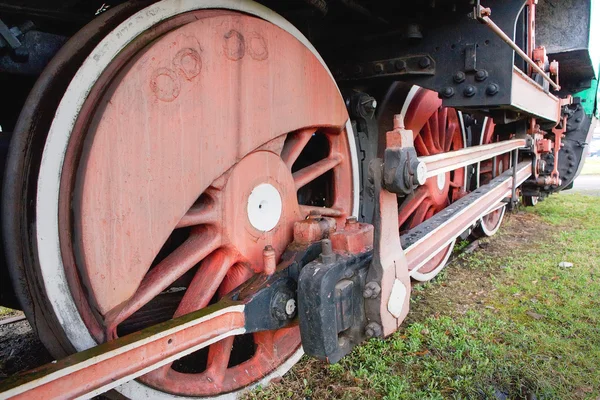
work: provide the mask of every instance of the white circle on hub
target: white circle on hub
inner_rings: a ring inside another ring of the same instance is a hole
[[[267,183],[263,183],[255,187],[248,198],[247,208],[248,218],[252,226],[259,231],[267,232],[275,228],[279,221],[282,213],[282,199],[280,194],[276,188],[272,185]]]

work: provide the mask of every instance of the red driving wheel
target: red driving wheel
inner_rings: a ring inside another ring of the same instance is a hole
[[[428,156],[461,149],[465,147],[465,142],[462,125],[457,110],[441,106],[442,102],[436,93],[422,88],[413,87],[406,98],[403,110],[405,127],[413,131],[414,137],[414,145],[418,156]],[[399,224],[401,233],[408,231],[430,218],[466,194],[465,189],[465,169],[461,168],[434,177],[428,178],[425,184],[417,188],[414,193],[406,197],[402,202],[399,209]],[[411,277],[419,281],[427,281],[433,278],[443,269],[454,246],[454,240],[432,254],[423,264],[415,266],[411,272]]]
[[[278,258],[293,240],[293,224],[315,211],[343,222],[358,209],[354,139],[344,101],[329,71],[307,40],[288,22],[259,5],[224,0],[209,10],[191,2],[164,0],[127,18],[121,27],[109,32],[75,73],[48,126],[25,127],[46,145],[30,158],[39,160],[39,174],[22,180],[35,183],[33,198],[23,199],[22,204],[36,204],[35,245],[28,234],[23,240],[37,253],[23,279],[36,278],[29,294],[40,312],[31,318],[45,318],[52,329],[40,338],[58,357],[63,350],[77,351],[187,313],[204,308],[256,274],[264,273],[263,252],[270,245]],[[210,397],[235,393],[284,373],[302,356],[298,326],[293,325],[279,330],[229,337],[118,387],[123,395],[134,398]],[[22,160],[23,171],[31,171],[28,159]]]

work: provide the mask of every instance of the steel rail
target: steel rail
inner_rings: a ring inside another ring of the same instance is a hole
[[[489,183],[468,194],[428,220],[401,236],[401,242],[412,274],[438,253],[430,249],[442,249],[473,224],[480,218],[497,208],[500,202],[511,195],[513,188],[523,183],[532,174],[532,164],[529,160],[518,164],[516,168],[516,181],[513,183],[513,169],[509,169]]]
[[[426,168],[426,178],[428,178],[463,167],[513,151],[517,149],[527,147],[527,139],[512,139],[495,143],[464,148],[460,150],[433,155],[429,156],[419,157],[419,161],[425,164]]]
[[[245,333],[245,305],[229,302],[232,304],[216,304],[206,308],[103,344],[6,380],[0,386],[0,399],[56,399],[89,398],[118,386],[126,382],[227,337]]]
[[[523,50],[519,48],[517,44],[497,25],[493,21],[489,16],[491,12],[489,8],[488,9],[480,5],[476,8],[476,19],[486,25],[498,36],[505,42],[521,57],[527,62],[529,66],[539,74],[546,80],[558,91],[561,89],[560,85],[554,82],[551,77],[546,74]]]

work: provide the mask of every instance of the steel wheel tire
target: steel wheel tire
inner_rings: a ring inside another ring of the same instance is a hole
[[[317,126],[312,132],[323,128],[332,148],[343,153],[340,160],[330,168],[336,180],[343,181],[345,186],[338,195],[343,197],[335,215],[341,220],[350,215],[356,215],[358,208],[357,159],[353,136],[343,101],[325,65],[312,46],[290,23],[257,3],[230,0],[210,1],[186,1],[164,0],[134,14],[113,30],[116,24],[97,27],[96,43],[106,32],[111,31],[93,51],[83,35],[73,38],[82,40],[89,46],[82,53],[91,53],[78,68],[84,57],[73,63],[61,78],[70,82],[64,96],[55,99],[58,110],[54,119],[46,111],[46,125],[37,125],[28,118],[23,119],[16,131],[18,139],[12,144],[6,183],[8,195],[3,204],[5,213],[15,217],[4,225],[5,238],[12,237],[9,250],[14,279],[20,286],[27,314],[46,345],[57,357],[93,346],[103,334],[111,338],[111,334],[93,329],[94,319],[107,304],[92,303],[92,312],[82,312],[85,295],[93,285],[84,290],[76,289],[78,277],[64,269],[72,261],[66,261],[65,244],[61,239],[72,235],[61,230],[61,215],[71,212],[70,202],[85,210],[86,189],[80,189],[74,197],[62,194],[62,188],[87,179],[85,173],[63,170],[66,165],[78,166],[79,156],[69,148],[81,146],[86,137],[70,141],[71,133],[87,129],[96,110],[95,102],[88,103],[88,98],[104,96],[104,85],[94,86],[106,73],[110,80],[105,82],[107,86],[129,59],[113,67],[117,55],[125,53],[152,28],[164,23],[173,24],[177,17],[196,10],[219,9],[208,17],[228,11],[245,13],[232,16],[241,20],[257,17],[273,29],[277,29],[297,41],[314,59],[312,63],[321,69],[314,78],[330,80],[324,85],[331,90],[329,106],[337,112],[335,121],[325,120],[318,112],[309,126]],[[269,138],[258,147],[253,145],[237,158],[245,160],[250,153],[272,158],[275,147],[282,153],[282,166],[296,149],[288,150],[288,141],[293,144],[298,137],[306,144],[314,134],[303,130],[291,129]],[[240,391],[282,375],[300,358],[303,349],[299,348],[252,383],[209,396],[236,397]],[[118,390],[128,398],[187,398],[185,393],[169,393],[134,381],[122,385]],[[161,70],[151,79],[150,88],[161,102],[172,102],[181,89],[176,86],[158,87],[175,80],[169,71]],[[183,79],[191,81],[205,65],[190,64],[189,52],[184,52],[179,65]],[[262,52],[267,46],[265,40],[253,34],[248,50],[255,62],[264,61],[269,55]],[[237,33],[225,33],[225,40],[234,39],[230,61],[238,61],[240,45]],[[56,85],[51,76],[65,66],[66,61],[57,63],[44,74],[56,96]],[[309,177],[300,170],[293,171],[296,191],[304,185]],[[48,95],[46,84],[38,84],[39,92],[32,94],[30,102],[35,104],[41,95]],[[80,227],[78,237],[90,236],[90,231]],[[211,186],[219,181],[221,174],[207,180]],[[91,151],[85,159],[88,166],[98,160],[90,158]],[[85,112],[91,112],[84,123],[78,120]],[[88,147],[93,149],[97,140],[95,135]],[[339,135],[335,145],[329,136]],[[82,225],[75,217],[75,226],[84,226],[88,220]],[[137,60],[139,50],[146,47],[134,48]],[[85,276],[88,281],[93,281],[93,275]],[[323,116],[330,110],[323,106]],[[225,166],[220,169],[226,173],[229,167]],[[285,245],[282,240],[278,252]]]

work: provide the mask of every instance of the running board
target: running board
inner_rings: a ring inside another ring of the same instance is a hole
[[[419,268],[436,255],[436,251],[432,252],[431,249],[442,249],[450,243],[479,219],[495,209],[507,198],[511,196],[513,189],[513,169],[511,168],[487,184],[472,192],[452,204],[442,211],[400,237],[401,241],[411,274],[417,272]],[[532,173],[532,164],[529,160],[518,164],[516,170],[516,180],[514,187],[521,185]]]

